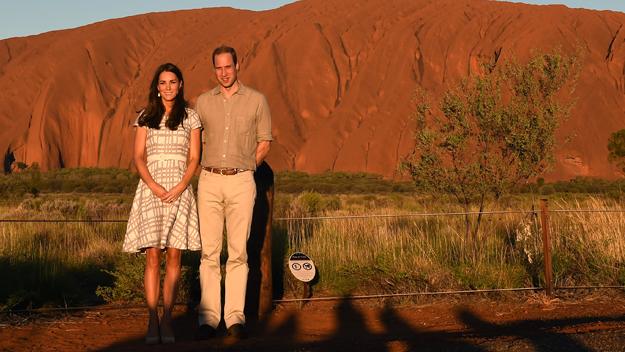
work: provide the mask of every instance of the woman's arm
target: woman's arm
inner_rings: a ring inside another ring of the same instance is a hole
[[[199,164],[200,158],[201,143],[200,128],[191,131],[190,140],[190,147],[188,159],[187,169],[180,183],[171,189],[163,199],[165,202],[177,200],[182,193],[191,181]]]
[[[165,201],[164,197],[167,193],[164,187],[155,182],[148,169],[144,158],[147,132],[146,128],[138,126],[136,132],[133,156],[139,175],[154,195]]]

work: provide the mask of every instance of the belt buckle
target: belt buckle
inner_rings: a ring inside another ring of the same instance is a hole
[[[224,176],[223,171],[225,170],[221,169],[219,171],[220,175]]]

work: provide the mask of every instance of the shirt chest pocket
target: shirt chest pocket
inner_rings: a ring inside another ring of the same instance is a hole
[[[252,124],[253,126],[254,121],[253,117],[241,116],[237,116],[236,119],[236,132],[241,135],[248,135],[252,129]]]

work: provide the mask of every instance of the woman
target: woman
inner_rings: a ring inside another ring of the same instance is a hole
[[[182,73],[175,65],[167,63],[157,69],[150,87],[148,104],[134,123],[136,134],[134,148],[134,161],[141,179],[133,202],[123,247],[124,252],[146,253],[146,265],[144,277],[145,293],[149,311],[149,321],[146,344],[173,343],[175,339],[171,326],[171,317],[180,281],[181,250],[201,250],[197,207],[190,182],[199,164],[201,120],[193,110],[187,108],[188,104],[185,100]],[[160,323],[157,309],[160,284],[160,267],[163,250],[166,254],[166,272],[163,285],[163,313]]]

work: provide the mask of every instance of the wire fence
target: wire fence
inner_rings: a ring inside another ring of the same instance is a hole
[[[329,216],[291,217],[280,217],[271,219],[275,223],[298,221],[347,220],[354,219],[399,218],[434,217],[520,214],[531,214],[543,217],[543,240],[545,244],[545,269],[546,287],[505,288],[501,289],[443,291],[437,292],[415,292],[369,295],[326,297],[309,297],[290,299],[274,299],[273,304],[296,302],[343,300],[374,299],[397,297],[466,294],[496,292],[519,291],[546,291],[549,296],[556,290],[599,289],[623,289],[625,286],[614,285],[594,286],[554,286],[552,275],[549,230],[549,213],[624,213],[625,209],[558,209],[550,210],[546,208],[546,201],[542,210],[528,210],[477,212],[430,213],[404,214],[386,214],[364,215]],[[82,220],[51,219],[0,219],[0,223],[126,223],[127,220],[92,219]],[[28,312],[76,309],[92,309],[93,307],[62,308],[27,310]],[[127,308],[138,307],[134,306],[121,306],[112,308]]]
[[[42,219],[31,220],[23,219],[0,219],[0,223],[127,223],[129,220],[97,220],[99,219],[91,220],[75,220],[53,219],[46,220]]]
[[[276,222],[291,221],[314,220],[330,220],[353,219],[386,218],[419,217],[463,216],[466,215],[481,215],[514,214],[540,214],[541,210],[520,210],[516,211],[503,211],[481,212],[463,212],[441,213],[396,214],[355,215],[337,216],[322,216],[300,217],[282,217],[271,219]],[[27,219],[0,219],[0,223],[127,223],[128,220],[111,220],[101,219],[79,220],[53,219],[37,219],[33,220]],[[549,212],[554,213],[620,213],[625,212],[625,209],[600,209],[596,210],[578,209],[559,209],[551,210],[550,208]]]

